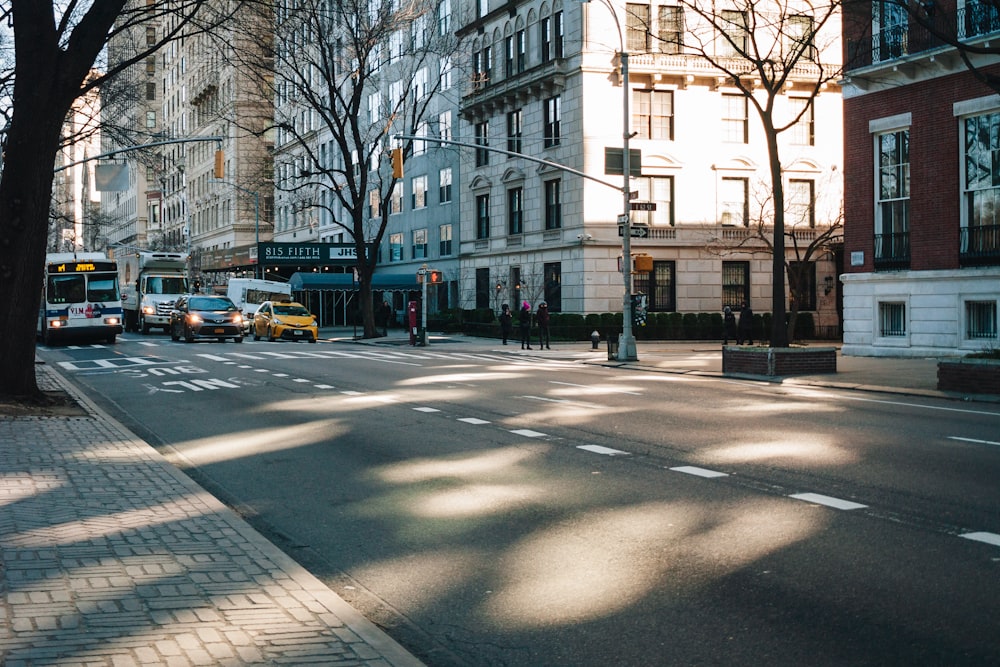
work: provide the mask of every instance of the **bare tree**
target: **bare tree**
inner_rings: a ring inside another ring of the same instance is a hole
[[[678,0],[687,22],[680,31],[660,28],[656,33],[645,26],[645,35],[663,45],[664,50],[674,50],[703,59],[720,73],[720,83],[742,94],[756,114],[767,144],[770,199],[773,203],[772,232],[772,306],[773,318],[770,342],[773,347],[787,347],[785,295],[785,203],[779,135],[795,126],[810,109],[818,93],[842,76],[839,48],[831,55],[839,36],[840,0],[831,0],[810,5],[794,0],[735,0],[724,4],[694,0]],[[783,117],[776,112],[776,100],[791,85],[805,94],[807,102],[794,117]],[[627,20],[628,31],[642,30],[646,17],[629,14]],[[822,57],[832,55],[835,62],[823,62]]]
[[[0,179],[0,330],[6,332],[0,343],[0,395],[36,402],[43,398],[36,381],[34,360],[35,330],[40,300],[54,166],[65,118],[76,100],[133,64],[156,52],[163,44],[195,31],[207,30],[219,18],[211,0],[93,0],[87,3],[34,0],[7,0],[0,3],[0,16],[12,21],[14,48],[13,69],[0,74],[0,81],[8,82],[11,102],[2,175]],[[164,18],[164,29],[137,47],[134,53],[110,66],[101,62],[108,40],[118,33]],[[104,67],[103,73],[94,75],[94,67]],[[226,8],[241,4],[233,1]]]
[[[377,251],[386,231],[389,216],[401,203],[402,184],[392,173],[390,151],[398,146],[405,158],[425,147],[410,139],[394,142],[394,135],[429,135],[429,117],[438,104],[443,68],[447,69],[458,42],[450,16],[444,19],[437,2],[413,0],[299,0],[294,11],[278,10],[275,16],[274,48],[265,50],[269,58],[255,60],[242,53],[244,64],[257,70],[262,94],[275,98],[275,189],[287,208],[294,207],[308,218],[310,209],[319,210],[354,243],[359,284],[359,307],[366,337],[377,336],[372,297],[372,277],[376,269]]]

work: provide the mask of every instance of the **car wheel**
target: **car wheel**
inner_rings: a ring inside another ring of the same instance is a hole
[[[233,342],[236,343],[242,343],[243,341],[243,337],[241,336],[237,336],[233,338]]]
[[[186,343],[193,343],[195,339],[193,334],[191,331],[189,326],[185,325],[184,330],[184,338]]]
[[[251,328],[252,336],[254,341],[258,341],[260,340],[260,336],[257,328],[255,324],[251,326]]]
[[[150,331],[150,325],[145,322],[145,318],[140,314],[139,320],[138,327],[142,335],[148,335]]]
[[[176,342],[180,340],[180,336],[177,330],[176,325],[172,323],[169,328],[170,337],[172,341]]]
[[[116,343],[116,334],[109,334],[106,338],[106,343],[113,345]]]
[[[312,344],[318,343],[317,342],[317,337],[311,337],[308,342]]]
[[[272,342],[276,340],[276,339],[272,330],[270,326],[269,325],[267,332],[267,339]]]

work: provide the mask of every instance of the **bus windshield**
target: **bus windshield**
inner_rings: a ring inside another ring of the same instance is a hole
[[[95,275],[90,277],[87,292],[87,298],[89,301],[102,302],[116,301],[120,299],[118,288],[117,276],[99,276]]]
[[[81,303],[86,300],[86,284],[85,277],[80,274],[66,275],[49,276],[46,299],[49,303],[56,304]]]

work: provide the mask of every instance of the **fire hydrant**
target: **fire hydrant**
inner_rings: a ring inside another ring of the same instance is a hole
[[[594,330],[590,336],[592,344],[592,349],[595,350],[599,349],[600,335],[598,331]]]

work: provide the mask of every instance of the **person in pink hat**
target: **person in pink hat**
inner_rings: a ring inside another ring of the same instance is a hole
[[[531,323],[532,317],[531,308],[529,302],[524,301],[519,314],[519,324],[521,339],[522,350],[524,349],[531,350],[530,340],[531,334]]]

